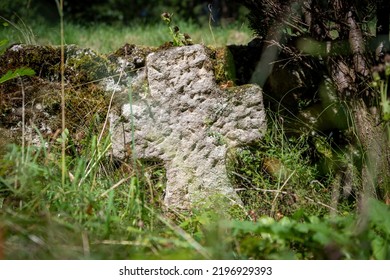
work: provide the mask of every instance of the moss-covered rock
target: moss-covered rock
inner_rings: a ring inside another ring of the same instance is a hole
[[[65,54],[65,72],[67,80],[77,85],[82,85],[83,83],[94,82],[109,76],[112,75],[114,67],[110,67],[110,62],[105,56],[101,55],[94,51],[88,48],[83,48],[81,49],[73,45],[66,47]]]
[[[225,85],[229,83],[232,85],[236,83],[236,70],[234,60],[231,52],[228,47],[223,47],[219,48],[209,48],[210,53],[209,55],[213,64],[214,71],[216,82],[221,85]]]
[[[118,65],[122,65],[124,67],[123,70],[127,71],[131,71],[145,66],[146,56],[156,50],[156,48],[150,47],[145,47],[139,46],[132,44],[126,44],[113,53],[108,55],[108,59],[113,63]]]
[[[61,51],[59,47],[51,46],[39,46],[31,45],[15,44],[7,49],[4,54],[0,56],[0,76],[4,75],[8,70],[14,70],[23,67],[28,67],[34,70],[38,77],[51,80],[53,76],[59,76],[58,73],[59,66],[61,59]]]
[[[0,77],[9,71],[26,67],[33,69],[37,75],[30,77],[23,77],[19,79],[13,79],[0,84],[0,129],[7,132],[2,134],[7,136],[7,140],[1,141],[0,146],[4,147],[8,142],[16,142],[21,139],[22,131],[22,115],[25,120],[25,136],[34,142],[41,137],[49,139],[61,128],[60,114],[61,110],[61,46],[42,46],[18,44],[10,47],[0,56]],[[86,131],[90,128],[91,122],[97,119],[103,122],[108,110],[110,95],[112,91],[127,91],[129,77],[134,76],[136,71],[144,66],[147,54],[152,52],[153,48],[141,47],[127,44],[113,54],[103,55],[87,48],[80,48],[74,45],[65,46],[64,56],[66,123],[72,137],[78,138],[74,135],[81,135],[80,131]]]

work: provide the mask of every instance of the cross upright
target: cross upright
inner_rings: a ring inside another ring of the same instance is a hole
[[[135,144],[133,153],[136,157],[145,159],[152,158],[162,160],[166,169],[167,182],[164,201],[167,208],[188,209],[203,201],[212,194],[221,194],[239,203],[240,201],[229,180],[226,168],[226,156],[228,149],[260,140],[266,129],[266,120],[261,89],[255,85],[248,85],[221,90],[216,83],[211,60],[207,48],[201,45],[193,45],[167,49],[149,54],[146,60],[145,79],[148,86],[148,94],[144,95],[134,92],[132,104],[124,104],[119,115],[111,114],[111,128],[113,155],[119,158],[124,158],[126,146],[133,140]]]

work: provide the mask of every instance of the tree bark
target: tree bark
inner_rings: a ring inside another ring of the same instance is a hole
[[[347,15],[347,21],[349,29],[349,42],[351,50],[353,57],[354,70],[358,73],[365,77],[367,77],[369,73],[369,70],[365,60],[365,45],[362,33],[358,25],[355,17],[352,11],[349,11]]]
[[[363,94],[366,90],[367,85],[370,72],[367,59],[367,53],[365,47],[365,41],[355,15],[353,12],[357,8],[352,6],[344,8],[339,0],[333,1],[335,12],[339,17],[341,23],[343,14],[339,13],[345,8],[346,25],[340,27],[340,34],[348,34],[348,41],[351,52],[352,61],[346,56],[329,57],[327,62],[331,77],[336,86],[340,99],[348,102],[352,116],[353,124],[352,128],[356,134],[357,140],[364,154],[364,158],[361,175],[362,181],[362,195],[365,197],[373,197],[382,199],[388,196],[387,186],[390,172],[390,155],[389,144],[386,126],[378,125],[380,118],[378,110],[370,111],[369,105],[365,102]]]
[[[352,102],[352,106],[357,136],[364,153],[364,162],[362,170],[362,180],[363,194],[369,197],[374,197],[380,199],[387,199],[389,194],[390,158],[390,151],[387,126],[386,124],[382,125],[378,125],[378,116],[375,116],[375,113],[371,113],[362,99],[357,99]]]

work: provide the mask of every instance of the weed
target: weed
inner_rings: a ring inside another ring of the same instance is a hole
[[[165,12],[161,15],[162,20],[164,21],[167,26],[169,30],[169,33],[172,39],[172,42],[173,46],[179,46],[190,45],[192,44],[192,40],[190,36],[186,33],[184,33],[184,34],[180,32],[180,28],[176,25],[172,27],[172,20],[173,14],[172,14]]]

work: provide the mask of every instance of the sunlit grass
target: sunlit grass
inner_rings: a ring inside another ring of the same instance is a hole
[[[128,26],[99,24],[92,24],[88,26],[65,22],[65,44],[75,44],[81,47],[86,47],[91,48],[101,53],[108,53],[114,51],[127,43],[132,44],[150,46],[159,46],[171,40],[168,29],[163,23],[158,24],[131,23]],[[191,37],[193,42],[206,45],[221,46],[232,44],[246,44],[252,39],[252,33],[244,23],[237,23],[224,26],[211,27],[214,34],[215,42],[208,25],[200,26],[190,22],[181,21],[174,23],[180,27],[181,32],[188,33]],[[8,40],[12,43],[28,43],[33,42],[44,45],[59,45],[60,41],[59,26],[41,23],[28,24],[29,28],[23,33],[19,30],[11,26],[5,27],[1,27],[1,31]],[[26,34],[28,34],[28,40],[26,40]]]

